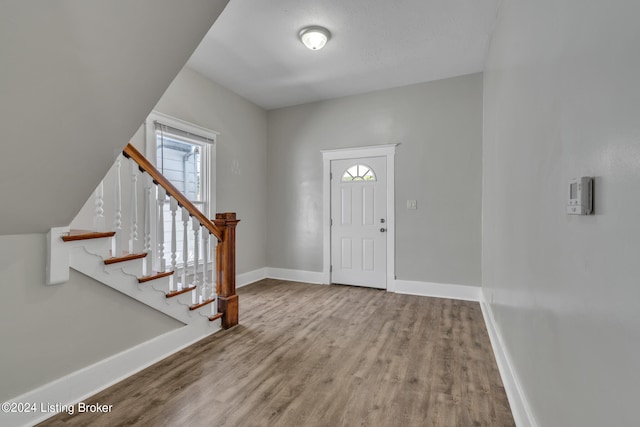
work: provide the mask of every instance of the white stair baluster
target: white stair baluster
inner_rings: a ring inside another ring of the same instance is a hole
[[[138,235],[137,231],[138,227],[137,219],[138,213],[138,205],[137,207],[138,199],[137,190],[138,170],[138,166],[134,160],[130,158],[131,178],[131,225],[129,245],[129,253],[131,254],[135,253],[135,242],[137,239]]]
[[[212,315],[216,315],[218,312],[218,298],[216,294],[215,293],[210,297],[215,300],[210,304],[211,306],[211,313]]]
[[[181,285],[178,290],[182,288],[187,287],[187,279],[188,255],[188,225],[190,216],[187,210],[184,208],[182,209],[183,231],[183,262],[182,281]]]
[[[202,232],[203,259],[202,287],[201,290],[201,299],[206,300],[208,299],[207,291],[208,281],[208,264],[209,244],[209,231],[204,226]]]
[[[116,161],[115,168],[115,179],[114,208],[114,230],[116,234],[112,239],[112,257],[118,257],[122,255],[123,248],[122,247],[122,213],[121,190],[121,157],[119,156]]]
[[[95,209],[93,227],[93,232],[102,232],[106,231],[106,227],[104,213],[104,186],[102,180],[95,191]]]
[[[151,197],[153,182],[152,184],[152,179],[148,174],[143,174],[144,194],[144,252],[148,254],[143,260],[143,270],[142,275],[147,276],[151,275],[151,261],[150,257],[151,253],[151,206],[152,202]]]
[[[158,186],[158,217],[157,225],[158,259],[158,271],[163,273],[166,269],[166,264],[164,250],[164,206],[166,199],[167,192],[162,186]]]
[[[193,285],[196,289],[192,294],[192,303],[195,304],[197,303],[198,285],[199,281],[198,279],[199,261],[199,237],[200,223],[197,218],[193,217],[192,220],[192,224],[194,236],[194,255],[193,278]],[[203,301],[198,301],[198,303],[201,302]]]
[[[176,199],[172,197],[170,200],[171,222],[171,270],[175,273],[170,276],[169,283],[169,291],[174,291],[174,278],[176,270],[176,265],[177,253],[176,255],[177,238],[176,215],[178,207],[178,203]]]
[[[216,251],[218,240],[215,238],[211,238],[211,243],[212,265],[211,284],[212,282],[210,298],[215,300],[211,304],[211,314],[215,316],[218,312],[218,302],[216,277],[217,273],[216,267],[217,265],[216,261],[217,257]]]
[[[210,298],[215,300],[211,304],[211,314],[214,315],[218,314],[218,300],[216,284],[216,249],[218,241],[216,238],[211,238],[212,249],[211,254],[212,252],[212,282]]]

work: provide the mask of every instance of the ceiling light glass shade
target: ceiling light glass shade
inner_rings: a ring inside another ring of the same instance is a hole
[[[300,31],[299,36],[303,44],[308,48],[312,50],[317,50],[322,49],[330,38],[330,32],[325,28],[317,26],[313,26],[311,27],[306,27]]]

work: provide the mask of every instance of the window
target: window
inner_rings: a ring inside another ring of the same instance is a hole
[[[156,157],[157,167],[164,176],[194,204],[204,213],[208,215],[207,196],[204,190],[206,186],[205,168],[204,161],[209,143],[196,140],[179,134],[174,130],[164,125],[156,123]]]
[[[147,149],[150,159],[155,161],[156,166],[161,173],[197,207],[209,219],[211,210],[215,208],[215,183],[214,179],[215,143],[216,133],[207,129],[166,116],[154,112],[149,118],[147,125]],[[164,258],[167,269],[171,264],[171,247],[172,217],[168,196],[163,206],[164,242]],[[176,260],[178,265],[183,265],[183,253],[184,231],[180,207],[176,216]],[[188,230],[188,257],[190,264],[194,257],[194,242],[191,221],[189,221]],[[156,242],[153,247],[157,259],[158,246]],[[157,229],[153,240],[157,242]],[[202,245],[202,232],[199,237]]]
[[[357,164],[348,168],[344,173],[341,180],[343,182],[366,181],[376,181],[375,175],[372,169],[365,165],[361,164]]]

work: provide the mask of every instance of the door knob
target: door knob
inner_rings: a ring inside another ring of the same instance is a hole
[[[380,228],[380,232],[386,232],[386,228]]]

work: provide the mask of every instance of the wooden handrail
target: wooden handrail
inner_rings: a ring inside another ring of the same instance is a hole
[[[124,156],[134,160],[142,171],[150,175],[155,183],[163,187],[171,197],[177,200],[178,204],[183,207],[188,211],[190,216],[194,217],[217,238],[219,242],[223,240],[223,234],[219,228],[210,220],[172,184],[131,144],[129,143],[122,152]]]
[[[238,324],[239,316],[238,296],[236,292],[236,273],[235,266],[236,262],[235,229],[240,220],[236,219],[236,213],[217,213],[214,220],[208,219],[176,188],[132,145],[128,144],[123,151],[123,155],[136,163],[141,171],[145,172],[172,197],[184,208],[188,211],[190,216],[194,217],[212,234],[217,238],[218,242],[216,252],[216,292],[218,300],[218,310],[222,315],[222,328],[227,329]],[[196,285],[179,291],[170,292],[165,296],[168,298],[197,289]],[[215,320],[219,316],[211,316],[209,320]],[[192,307],[199,308],[202,304],[197,304]]]

